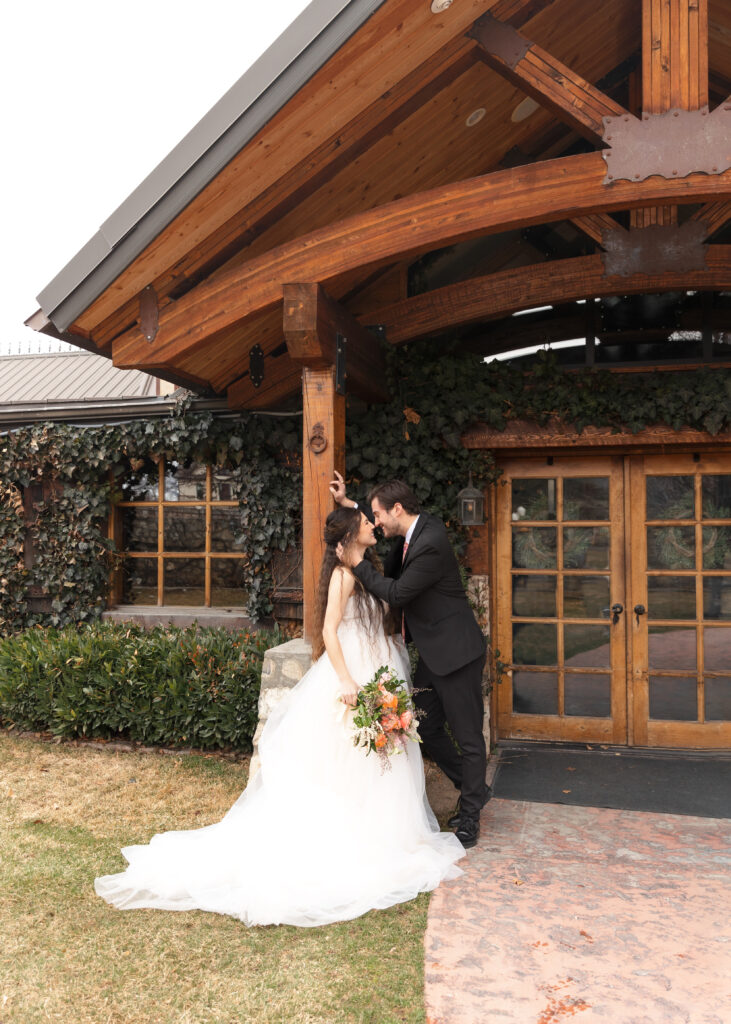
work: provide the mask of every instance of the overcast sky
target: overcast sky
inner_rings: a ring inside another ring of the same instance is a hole
[[[2,282],[0,294],[0,354],[39,337],[22,324],[39,307],[35,297],[96,232],[102,223],[307,5],[307,0],[164,0],[24,0],[4,5],[0,68],[3,136],[2,159]]]

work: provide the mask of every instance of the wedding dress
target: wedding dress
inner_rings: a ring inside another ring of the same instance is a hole
[[[353,918],[409,899],[463,873],[456,865],[465,850],[452,833],[441,833],[426,796],[420,746],[409,740],[406,751],[390,756],[390,769],[383,771],[378,756],[352,745],[350,713],[339,699],[339,682],[327,654],[322,656],[270,715],[259,741],[260,770],[221,822],[198,829],[157,834],[148,845],[129,846],[122,851],[129,864],[124,872],[95,879],[96,893],[119,909],[202,910],[234,916],[248,925],[286,924],[311,927]],[[337,633],[352,677],[364,685],[381,665],[389,665],[408,680],[408,665],[403,644],[382,634],[370,637],[355,613],[355,601],[350,597]]]

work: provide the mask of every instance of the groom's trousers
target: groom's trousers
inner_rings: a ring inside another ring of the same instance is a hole
[[[438,676],[429,669],[423,659],[419,658],[414,679],[414,702],[421,714],[419,718],[419,731],[425,752],[441,769],[461,792],[460,805],[461,813],[467,817],[478,817],[483,806],[487,757],[483,729],[484,707],[482,689],[482,675],[485,659],[484,655],[447,676]],[[446,729],[447,724],[458,746],[459,751]]]

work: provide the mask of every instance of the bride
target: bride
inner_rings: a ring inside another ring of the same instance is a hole
[[[318,660],[271,714],[259,739],[260,769],[222,821],[199,829],[156,834],[148,844],[123,848],[127,870],[95,879],[96,893],[119,909],[154,908],[179,911],[197,909],[234,916],[248,925],[286,924],[310,927],[357,917],[369,910],[407,901],[462,873],[455,863],[465,854],[454,834],[441,832],[426,798],[419,744],[408,740],[405,752],[391,756],[385,772],[378,757],[353,746],[351,712],[359,687],[369,681],[380,666],[387,664],[408,680],[408,664],[403,643],[386,635],[387,609],[364,590],[344,563],[366,556],[374,561],[374,527],[358,509],[338,508],[327,517],[324,535],[326,547],[320,579],[313,654]]]

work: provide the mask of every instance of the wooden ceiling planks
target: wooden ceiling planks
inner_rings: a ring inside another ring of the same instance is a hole
[[[483,60],[507,80],[512,82],[594,143],[600,142],[603,134],[603,117],[608,116],[618,117],[626,114],[625,109],[547,51],[533,43],[516,31],[508,33],[489,13],[477,21],[469,34],[480,44]],[[523,49],[523,54],[516,62],[515,55]]]
[[[398,82],[436,54],[453,39],[462,38],[476,17],[495,5],[495,0],[462,0],[440,15],[432,15],[428,4],[404,0],[393,0],[383,6],[336,52],[330,60],[189,205],[78,320],[79,327],[90,330],[181,259],[196,246],[290,170],[302,164],[319,145],[334,137],[371,105],[377,104]]]
[[[471,41],[461,36],[450,42],[336,134],[325,141],[302,162],[292,167],[247,204],[235,211],[227,221],[152,283],[157,294],[163,298],[180,291],[182,285],[193,283],[217,270],[239,252],[253,246],[255,252],[278,242],[267,242],[269,229],[286,223],[290,215],[299,211],[317,190],[333,192],[327,185],[343,168],[354,164],[362,153],[443,88],[445,84],[464,72],[473,62]],[[133,320],[137,312],[135,295],[126,306],[96,328],[94,333],[100,344],[105,344]]]

